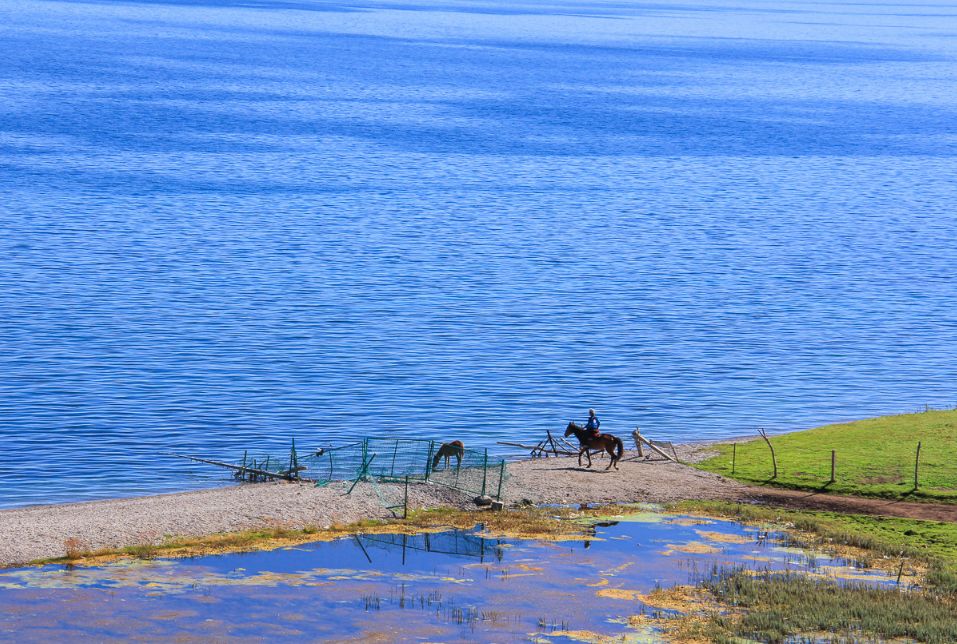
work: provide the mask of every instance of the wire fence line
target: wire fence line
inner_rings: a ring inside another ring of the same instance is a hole
[[[860,449],[833,447],[824,442],[817,446],[803,446],[798,450],[779,445],[772,447],[773,437],[765,440],[734,442],[719,466],[721,470],[734,476],[807,486],[854,486],[862,489],[881,488],[891,491],[896,487],[906,490],[948,494],[957,493],[957,461],[953,443],[939,440],[914,440],[907,450],[882,449],[878,443],[873,450],[863,454]]]
[[[313,481],[319,487],[334,481],[352,481],[349,493],[359,481],[378,483],[426,483],[444,486],[477,496],[501,499],[507,477],[505,459],[488,454],[488,449],[467,449],[458,444],[443,444],[433,439],[387,438],[366,438],[347,444],[307,451],[297,449],[294,439],[287,455],[264,454],[251,456],[247,450],[239,465],[233,466],[237,479],[251,481],[278,478]]]

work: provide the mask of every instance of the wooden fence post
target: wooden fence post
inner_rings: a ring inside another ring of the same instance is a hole
[[[486,494],[487,473],[488,467],[488,451],[486,447],[484,451],[483,466],[483,475],[481,492],[481,496],[485,496]]]
[[[496,500],[501,501],[501,495],[504,477],[505,475],[505,463],[504,458],[501,462],[499,476],[498,488],[496,496]]]
[[[918,476],[919,474],[919,463],[921,447],[921,442],[919,441],[917,446],[915,462],[914,479],[914,490],[918,490],[919,480]]]
[[[778,471],[774,449],[764,429],[760,427],[759,432],[762,437],[763,437],[769,448],[771,452],[773,467],[773,471],[772,480],[777,478]]]
[[[829,483],[833,483],[836,481],[835,476],[836,454],[836,450],[831,450],[831,473]]]
[[[731,474],[734,475],[735,471],[736,463],[736,443],[733,443],[732,462],[732,470]]]

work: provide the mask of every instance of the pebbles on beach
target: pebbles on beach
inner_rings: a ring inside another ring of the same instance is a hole
[[[401,496],[401,485],[360,483],[352,493],[346,496],[347,484],[321,486],[281,482],[240,485],[199,491],[135,498],[22,508],[0,511],[0,565],[10,565],[65,555],[68,541],[88,550],[157,543],[170,536],[197,536],[267,527],[301,528],[348,524],[363,519],[392,517],[384,501],[397,504]],[[691,498],[733,498],[742,487],[718,476],[670,462],[637,460],[621,462],[619,471],[603,471],[608,461],[594,457],[592,470],[580,469],[574,457],[527,460],[509,464],[504,496],[507,504],[527,500],[536,503],[634,502],[666,502]],[[414,485],[410,487],[409,507],[474,507],[471,496],[437,485]]]

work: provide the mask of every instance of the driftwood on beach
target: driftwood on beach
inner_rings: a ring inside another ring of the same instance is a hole
[[[498,441],[496,444],[525,449],[530,450],[532,456],[539,456],[543,455],[547,457],[550,454],[556,456],[577,456],[578,451],[565,446],[567,443],[559,448],[559,444],[553,440],[550,444],[547,437],[535,445],[525,444],[516,442]],[[551,449],[547,446],[551,444]]]
[[[238,465],[207,459],[185,455],[174,454],[173,456],[198,462],[214,465],[231,469],[240,474],[245,474],[247,473],[265,477],[290,481],[295,481],[312,482],[312,480],[299,476],[299,472],[305,469],[304,467],[295,467],[291,469],[279,472],[275,472],[243,465]]]
[[[635,442],[639,457],[643,456],[641,449],[643,444],[661,456],[670,461],[679,462],[673,443],[660,441],[656,442],[652,441],[641,435],[640,431],[637,429],[632,432],[632,436]],[[661,447],[670,447],[672,451],[673,455],[668,455]]]

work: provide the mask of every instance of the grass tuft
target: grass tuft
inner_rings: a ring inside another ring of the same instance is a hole
[[[848,546],[865,550],[890,560],[905,559],[922,562],[928,566],[925,582],[936,594],[957,597],[957,524],[901,518],[845,514],[819,511],[796,510],[720,501],[685,501],[669,506],[672,511],[720,516],[754,524],[771,524],[787,531],[799,531],[809,536],[817,536],[804,545],[816,547]]]
[[[843,641],[880,640],[906,638],[931,643],[957,642],[957,613],[954,602],[939,597],[850,583],[842,584],[807,577],[799,573],[755,573],[739,569],[724,572],[701,584],[718,602],[732,608],[730,613],[712,613],[709,619],[712,639],[716,641],[733,641],[738,638],[768,642],[784,642],[803,637],[811,639],[818,634],[828,634],[828,638]]]

